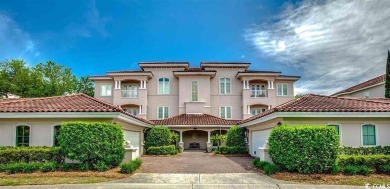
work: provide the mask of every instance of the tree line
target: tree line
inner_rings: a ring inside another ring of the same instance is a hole
[[[78,78],[72,73],[70,68],[58,64],[52,61],[48,61],[32,66],[27,65],[25,61],[12,59],[14,60],[7,60],[0,62],[0,96],[7,98],[12,94],[25,98],[30,97],[40,97],[57,96],[76,93],[83,93],[93,97],[94,94],[94,84],[88,77],[84,76]]]

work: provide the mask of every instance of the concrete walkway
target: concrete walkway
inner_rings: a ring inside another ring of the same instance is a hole
[[[318,189],[361,188],[365,188],[364,186],[360,187],[349,186],[327,185],[312,185],[296,184],[283,181],[279,181],[258,173],[236,173],[214,174],[166,174],[144,173],[138,173],[128,178],[105,183],[91,184],[55,185],[39,185],[41,186],[34,185],[26,186],[0,187],[1,189],[6,188],[33,189],[37,188],[40,189],[66,189],[70,188],[83,189],[123,189],[127,188],[132,189],[147,189],[151,188],[164,189],[240,189]]]

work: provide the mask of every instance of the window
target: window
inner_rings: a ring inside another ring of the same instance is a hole
[[[101,87],[101,96],[111,96],[112,94],[112,84],[102,84]]]
[[[376,129],[374,125],[363,125],[362,128],[362,134],[363,142],[363,146],[370,145],[376,145]]]
[[[251,115],[257,115],[265,111],[265,109],[258,108],[254,108],[252,109],[251,110]]]
[[[159,79],[158,90],[158,94],[169,94],[170,92],[170,82],[169,78],[161,78]]]
[[[231,85],[230,82],[230,78],[220,78],[220,94],[230,94]]]
[[[266,86],[262,85],[261,86],[257,84],[258,85],[251,85],[251,97],[266,97],[266,92],[265,87]]]
[[[338,136],[340,136],[340,129],[339,125],[326,125],[329,127],[334,127]]]
[[[157,118],[160,119],[165,119],[169,117],[169,107],[167,106],[161,106],[159,107],[158,108],[158,113]]]
[[[231,117],[231,110],[232,108],[228,106],[223,106],[221,107],[220,108],[220,117],[226,119],[230,119]]]
[[[364,91],[364,96],[365,98],[369,98],[370,96],[370,91],[366,91],[365,93]]]
[[[58,139],[58,137],[60,129],[61,126],[59,125],[55,126],[54,125],[53,140],[53,146],[59,146]]]
[[[278,84],[277,87],[277,96],[287,96],[287,84]]]
[[[30,127],[28,126],[17,126],[16,129],[16,146],[29,146],[30,140]]]
[[[125,111],[133,115],[138,115],[139,113],[139,109],[137,108],[127,108],[129,109],[125,109]]]
[[[124,84],[122,87],[122,97],[127,98],[137,98],[138,96],[138,85],[130,84]]]
[[[194,102],[198,101],[198,82],[196,81],[192,81],[192,101],[196,101]]]

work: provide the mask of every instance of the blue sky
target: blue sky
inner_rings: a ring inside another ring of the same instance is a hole
[[[302,79],[296,85],[299,92],[331,93],[360,81],[374,77],[383,72],[381,60],[385,58],[386,50],[389,46],[388,34],[379,26],[389,22],[388,10],[384,9],[381,15],[371,15],[378,21],[384,21],[380,25],[372,24],[366,26],[375,29],[373,34],[381,36],[373,40],[363,36],[368,32],[357,33],[354,27],[361,26],[365,19],[370,18],[369,14],[373,14],[372,10],[388,6],[382,3],[369,8],[361,3],[337,3],[333,1],[324,1],[320,3],[266,0],[256,1],[237,0],[227,1],[187,1],[119,1],[33,0],[0,0],[0,60],[19,58],[26,60],[30,65],[49,60],[68,66],[78,75],[88,75],[103,74],[107,71],[133,69],[138,69],[138,61],[189,61],[192,66],[197,66],[202,61],[243,61],[252,63],[251,69],[276,70],[291,75],[301,75]],[[356,17],[351,27],[346,28],[358,35],[355,40],[341,35],[344,22],[351,22],[346,13],[336,12],[332,9],[341,10],[347,6],[357,11],[367,11],[364,17],[357,13],[348,13]],[[382,44],[370,45],[376,51],[363,60],[372,60],[372,56],[376,56],[373,67],[355,63],[363,57],[362,52],[368,50],[364,44],[372,43],[380,40]],[[353,53],[342,53],[349,58],[334,62],[344,56],[340,52],[343,46],[327,45],[342,43],[359,49]],[[351,73],[368,73],[364,77],[350,76],[341,77],[340,73]],[[329,77],[334,78],[336,83],[329,83]],[[317,36],[327,40],[318,42]],[[325,55],[319,54],[324,51]]]

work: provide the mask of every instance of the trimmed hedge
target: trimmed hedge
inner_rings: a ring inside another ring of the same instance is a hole
[[[339,150],[339,154],[346,155],[375,155],[377,154],[390,155],[390,146],[378,146],[374,147],[360,147],[356,148],[352,147],[341,147]]]
[[[0,172],[5,172],[9,174],[22,173],[29,173],[34,172],[40,170],[40,169],[45,163],[38,162],[34,162],[30,163],[20,162],[22,163],[16,163],[4,164],[0,166]]]
[[[55,147],[4,147],[0,149],[0,162],[1,164],[5,164],[21,162],[29,163],[30,162],[48,162],[50,161],[61,162],[63,161],[63,157],[61,155],[60,149]]]
[[[376,172],[381,173],[386,173],[385,166],[386,166],[390,165],[390,155],[340,155],[338,158],[337,162],[339,166],[344,167],[351,166],[349,165],[356,166],[365,166],[372,169]]]
[[[339,143],[339,138],[334,128],[323,126],[290,126],[286,125],[279,126],[272,129],[269,139],[269,153],[274,163],[280,167],[282,171],[295,172],[308,174],[311,173],[330,173],[336,161],[338,153]]]
[[[147,149],[151,147],[166,146],[171,145],[172,143],[175,139],[174,135],[172,131],[170,131],[168,127],[160,126],[155,126],[146,132],[145,143],[145,148]]]
[[[121,173],[125,173],[130,174],[136,171],[142,164],[142,160],[138,159],[134,159],[136,160],[132,160],[128,163],[121,163],[119,167],[120,167],[120,171]]]
[[[276,165],[272,163],[265,161],[259,161],[261,160],[257,158],[252,161],[252,162],[254,166],[262,170],[264,170],[264,172],[266,175],[270,175],[274,174],[280,170],[280,168]]]
[[[245,147],[246,146],[245,139],[245,135],[246,129],[242,127],[236,126],[232,126],[228,131],[226,135],[226,146],[241,146]]]
[[[248,152],[247,148],[244,146],[220,146],[217,152],[221,154],[247,154]]]
[[[175,155],[179,152],[178,151],[174,145],[170,145],[166,146],[155,146],[149,147],[146,151],[147,154],[150,155]]]
[[[87,164],[94,169],[100,171],[104,171],[111,167],[114,167],[120,164],[124,157],[125,152],[124,145],[124,138],[121,126],[117,124],[96,122],[66,122],[61,125],[60,132],[58,139],[61,149],[63,152],[64,156],[72,160],[78,160],[83,163]]]

